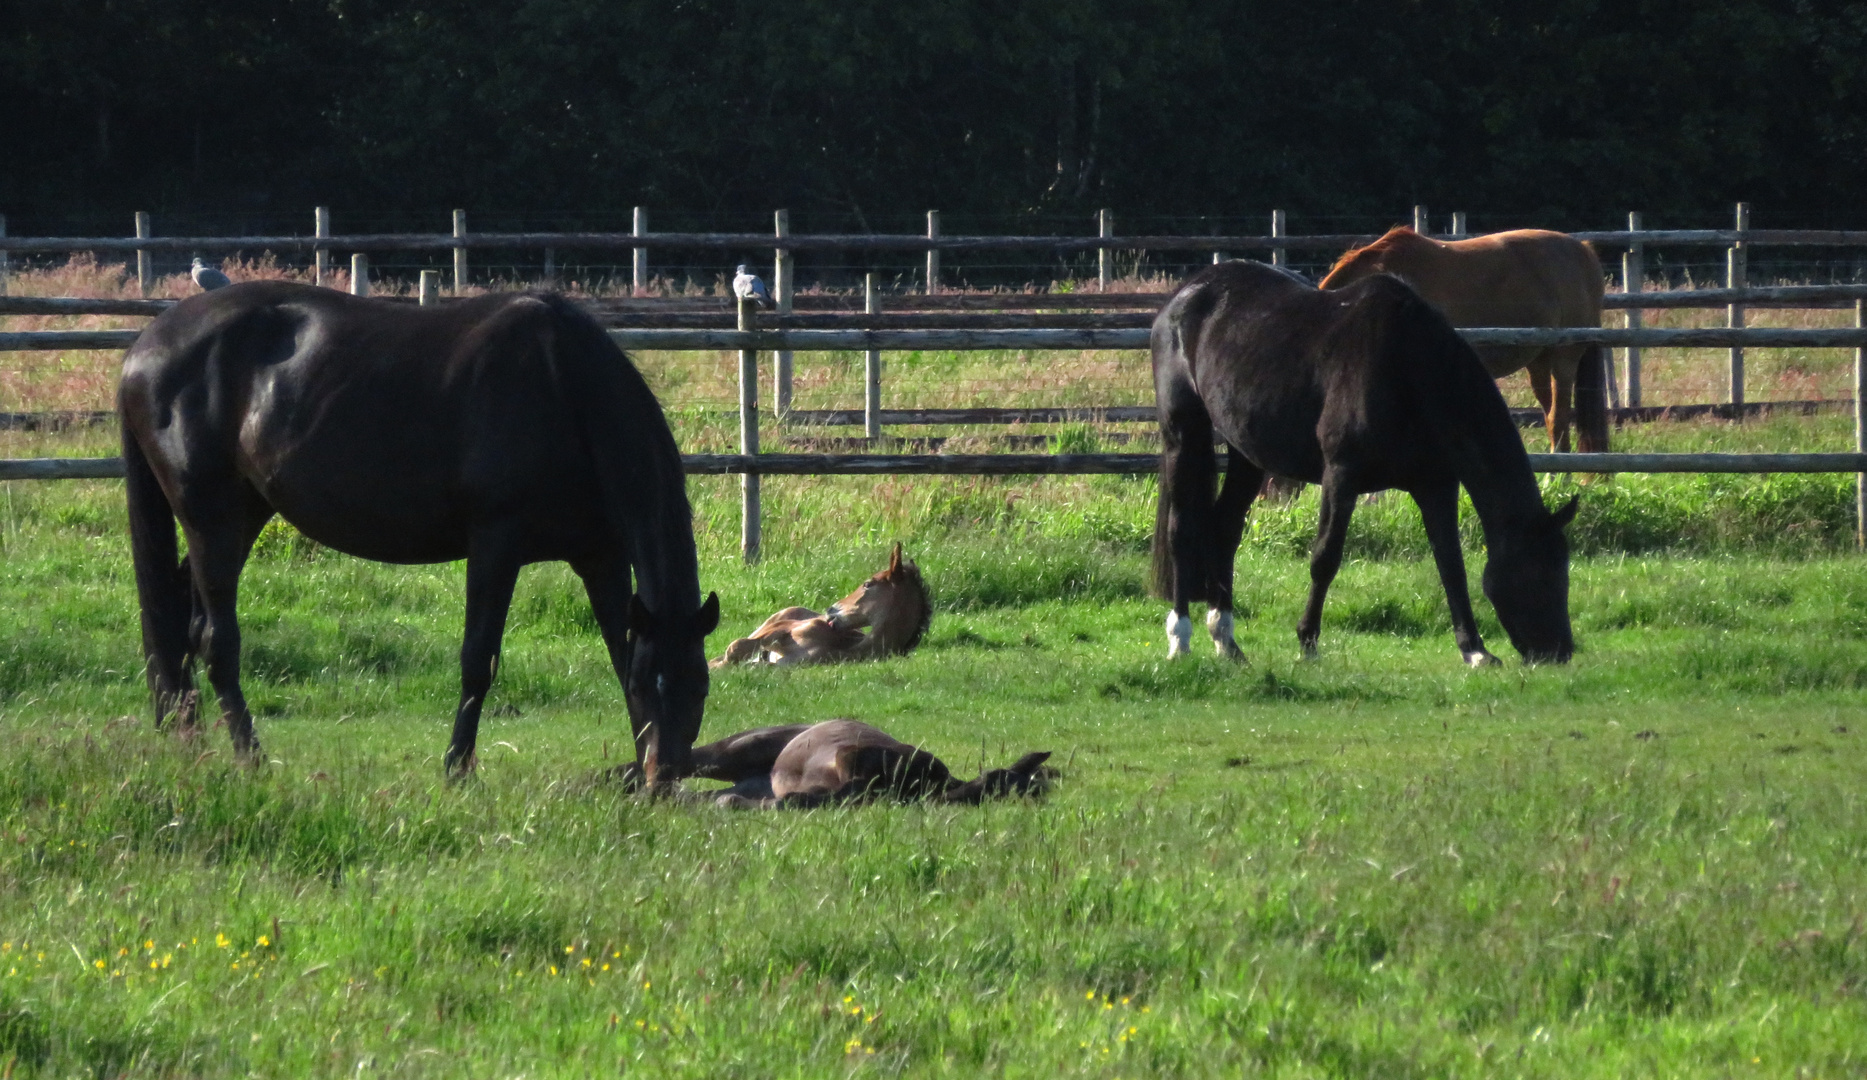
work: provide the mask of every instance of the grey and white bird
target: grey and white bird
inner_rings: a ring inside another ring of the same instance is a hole
[[[765,284],[759,276],[750,272],[748,264],[739,264],[736,269],[736,274],[733,280],[733,288],[735,297],[741,300],[751,299],[764,308],[769,309],[775,306]]]
[[[212,291],[232,284],[228,276],[218,269],[205,265],[201,258],[195,257],[193,262],[190,276],[196,285],[204,291]]]

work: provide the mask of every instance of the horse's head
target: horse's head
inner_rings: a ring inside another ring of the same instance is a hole
[[[1418,237],[1411,228],[1397,227],[1390,230],[1376,241],[1361,247],[1351,249],[1340,256],[1317,285],[1319,289],[1339,289],[1381,272],[1394,272],[1388,258],[1397,248]]]
[[[1529,524],[1486,537],[1491,553],[1482,578],[1483,591],[1493,604],[1504,630],[1526,663],[1567,662],[1573,655],[1574,643],[1568,607],[1569,577],[1569,546],[1563,529],[1574,519],[1578,502],[1574,496],[1555,513],[1544,512]]]
[[[710,682],[704,640],[718,625],[720,612],[717,594],[710,594],[696,611],[682,614],[652,611],[638,594],[632,598],[630,617],[630,654],[624,690],[638,754],[649,784],[678,779],[692,771],[692,746],[699,732]]]
[[[850,594],[827,609],[824,616],[834,625],[845,630],[875,626],[879,633],[885,626],[892,635],[907,635],[900,647],[905,651],[917,644],[931,617],[931,604],[923,578],[916,564],[903,558],[902,546],[898,541],[894,546],[888,567],[871,577]]]

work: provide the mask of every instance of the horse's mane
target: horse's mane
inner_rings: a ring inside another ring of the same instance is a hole
[[[1365,253],[1382,254],[1393,250],[1411,238],[1417,238],[1418,234],[1409,226],[1396,226],[1391,228],[1379,238],[1365,246],[1349,249],[1336,260],[1324,276],[1325,279]]]
[[[900,648],[900,652],[904,655],[916,648],[929,628],[933,613],[933,604],[931,594],[916,563],[904,558],[893,576],[894,580],[909,585],[921,599],[921,610],[918,622],[913,632]]]

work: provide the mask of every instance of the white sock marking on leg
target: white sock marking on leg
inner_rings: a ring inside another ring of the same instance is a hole
[[[1236,648],[1234,637],[1234,620],[1231,611],[1221,612],[1214,609],[1209,611],[1206,622],[1208,631],[1217,651],[1221,655],[1226,655]]]
[[[1192,633],[1192,623],[1190,617],[1178,614],[1170,609],[1165,620],[1165,630],[1168,638],[1169,658],[1180,656],[1189,652]]]

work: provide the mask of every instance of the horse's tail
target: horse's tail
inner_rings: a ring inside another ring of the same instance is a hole
[[[139,599],[146,678],[155,703],[156,722],[160,727],[171,711],[182,707],[180,677],[186,671],[193,592],[188,565],[179,555],[174,511],[129,424],[124,423],[122,437],[132,558]]]
[[[1162,599],[1171,599],[1174,582],[1174,569],[1169,533],[1172,497],[1168,450],[1163,446],[1159,464],[1159,484],[1156,519],[1151,546],[1151,568],[1150,589],[1153,596]]]
[[[1606,452],[1609,448],[1609,418],[1607,396],[1609,371],[1609,350],[1604,346],[1590,346],[1584,353],[1578,365],[1574,386],[1574,422],[1577,438],[1577,449],[1581,452]]]

